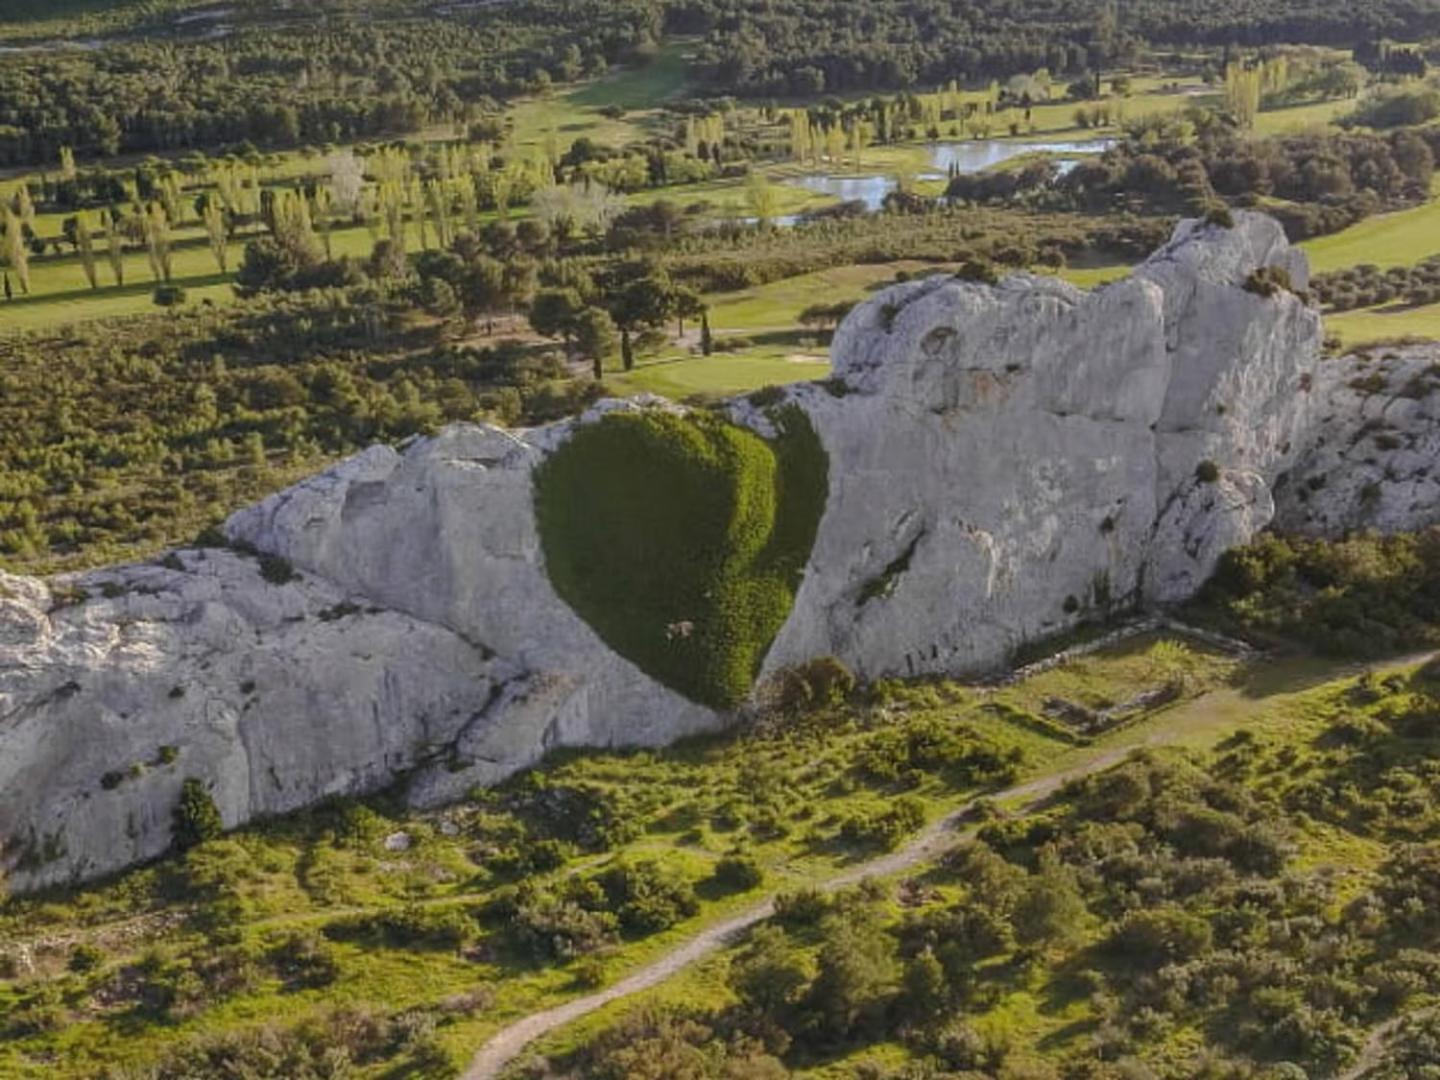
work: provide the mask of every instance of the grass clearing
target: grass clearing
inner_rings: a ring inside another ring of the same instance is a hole
[[[1337,336],[1345,348],[1354,348],[1361,345],[1407,339],[1440,340],[1440,304],[1416,306],[1405,304],[1351,311],[1325,316],[1326,333]]]
[[[1314,272],[1328,272],[1369,264],[1384,268],[1413,265],[1432,255],[1440,253],[1440,182],[1436,182],[1432,200],[1416,208],[1370,218],[1338,233],[1304,242],[1301,246],[1310,259]]]
[[[542,98],[531,98],[517,102],[509,112],[514,141],[520,145],[542,145],[553,136],[563,153],[576,138],[587,137],[604,144],[620,147],[654,134],[659,114],[658,105],[681,94],[692,83],[687,43],[676,41],[665,45],[648,65],[621,69],[604,77],[584,82]],[[601,111],[611,106],[626,111],[621,117],[607,116]]]

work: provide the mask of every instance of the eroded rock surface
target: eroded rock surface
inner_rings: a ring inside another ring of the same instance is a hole
[[[795,607],[766,659],[766,669],[833,654],[864,675],[974,672],[1003,664],[1017,644],[1057,632],[1104,606],[1188,597],[1228,547],[1247,541],[1277,515],[1285,526],[1323,534],[1363,526],[1402,530],[1439,519],[1432,468],[1438,455],[1435,349],[1364,361],[1320,359],[1321,321],[1302,296],[1307,267],[1269,218],[1241,214],[1234,229],[1191,223],[1129,279],[1088,294],[1053,279],[1021,275],[994,287],[938,277],[891,288],[854,311],[835,336],[835,380],[785,392],[808,414],[830,457],[828,503]],[[227,825],[401,782],[413,803],[434,806],[535,762],[552,746],[654,745],[722,725],[726,718],[683,699],[617,655],[556,595],[546,575],[533,507],[533,469],[574,430],[614,409],[673,407],[656,401],[604,403],[582,419],[521,433],[461,424],[400,449],[375,447],[232,518],[226,529],[238,546],[285,560],[268,565],[232,550],[182,551],[158,561],[44,582],[0,575],[0,823],[7,877],[19,889],[102,874],[166,850],[177,793],[187,776],[207,783]],[[1264,297],[1242,286],[1258,266],[1284,268],[1295,290]],[[731,404],[733,417],[766,433],[766,410],[745,399]]]
[[[1292,462],[1311,407],[1308,393],[1322,344],[1320,316],[1292,291],[1267,298],[1241,287],[1257,266],[1286,269],[1297,293],[1309,280],[1304,260],[1269,218],[1243,214],[1234,230],[1190,222],[1131,278],[1089,294],[1054,279],[1017,276],[995,288],[938,277],[889,289],[850,316],[834,343],[835,375],[849,390],[838,398],[817,387],[796,390],[831,456],[832,487],[819,541],[794,614],[768,659],[771,667],[834,653],[864,675],[973,671],[1001,664],[1018,644],[1057,632],[1098,609],[1135,600],[1173,601],[1192,594],[1226,548],[1247,540],[1273,517],[1272,485]]]
[[[1319,536],[1369,529],[1392,533],[1440,523],[1440,347],[1431,344],[1371,349],[1362,354],[1323,362],[1316,377],[1314,418],[1307,435],[1305,451],[1277,492],[1277,526],[1288,532]]]

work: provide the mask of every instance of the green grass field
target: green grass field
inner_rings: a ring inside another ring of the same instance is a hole
[[[1328,272],[1368,264],[1381,267],[1410,266],[1440,251],[1440,181],[1437,181],[1431,201],[1417,208],[1371,218],[1338,233],[1306,242],[1301,245],[1309,257],[1314,272]]]
[[[641,67],[622,69],[604,77],[559,90],[543,98],[522,99],[510,110],[514,141],[520,145],[540,145],[553,136],[563,151],[577,138],[584,136],[611,146],[622,146],[655,133],[661,103],[681,95],[693,78],[687,58],[688,43],[676,40],[662,48],[651,62]],[[613,106],[627,111],[625,116],[614,118],[603,115],[601,109]]]
[[[1326,333],[1336,335],[1347,349],[1368,344],[1409,339],[1440,340],[1440,304],[1422,306],[1396,305],[1328,315],[1325,320]]]

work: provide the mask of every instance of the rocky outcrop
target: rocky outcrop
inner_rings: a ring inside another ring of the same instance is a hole
[[[1268,218],[1244,214],[1233,230],[1192,222],[1129,279],[1088,294],[1054,279],[1019,275],[995,288],[938,277],[889,289],[851,315],[837,334],[832,356],[846,394],[838,398],[817,387],[795,390],[831,455],[831,491],[817,546],[793,616],[768,657],[771,669],[815,655],[835,654],[865,675],[965,672],[996,666],[1024,641],[1055,634],[1096,610],[1141,599],[1162,602],[1186,598],[1207,578],[1220,554],[1267,525],[1273,513],[1271,486],[1293,460],[1310,408],[1306,392],[1321,352],[1320,316],[1292,291],[1262,296],[1242,286],[1257,267],[1284,268],[1297,292],[1308,284],[1305,262]]]
[[[555,595],[544,574],[530,497],[530,470],[567,432],[561,424],[528,435],[460,425],[400,452],[379,446],[235,516],[227,527],[237,548],[174,552],[159,563],[121,567],[47,583],[0,574],[0,831],[9,883],[19,890],[92,876],[163,853],[171,845],[172,811],[185,777],[205,781],[227,826],[300,808],[328,796],[362,794],[401,783],[413,805],[437,805],[534,763],[554,746],[658,744],[719,726],[722,718],[658,685],[611,651]],[[660,402],[604,405],[591,420],[614,408],[662,407]]]
[[[996,287],[938,277],[891,288],[851,314],[835,337],[833,380],[784,392],[809,417],[829,456],[827,508],[793,610],[769,652],[762,675],[815,656],[836,655],[865,676],[970,672],[1002,665],[1018,644],[1058,632],[1099,609],[1139,601],[1162,603],[1189,596],[1228,547],[1246,541],[1275,517],[1298,528],[1406,527],[1434,516],[1429,464],[1437,454],[1435,417],[1421,354],[1372,362],[1363,386],[1348,366],[1320,359],[1321,320],[1303,299],[1307,268],[1270,219],[1242,214],[1233,229],[1190,222],[1131,278],[1088,294],[1053,279],[1019,275]],[[174,552],[161,561],[43,582],[0,576],[0,826],[9,881],[20,889],[96,875],[160,853],[170,844],[171,813],[185,777],[206,782],[227,825],[399,782],[416,805],[438,804],[535,762],[551,747],[656,744],[723,725],[727,718],[682,698],[615,653],[556,594],[546,574],[534,507],[534,469],[575,430],[615,409],[675,408],[656,401],[606,402],[581,419],[521,433],[464,424],[398,449],[376,447],[237,515],[226,526],[235,549]],[[774,397],[730,404],[734,419],[767,433]],[[1284,269],[1294,290],[1249,290],[1243,285],[1259,266]]]
[[[1391,533],[1440,523],[1440,347],[1431,344],[1376,349],[1321,364],[1314,387],[1315,404],[1303,454],[1277,490],[1277,527],[1289,532],[1318,537],[1368,529]]]

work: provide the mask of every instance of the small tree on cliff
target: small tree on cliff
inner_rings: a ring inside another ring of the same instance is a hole
[[[174,811],[173,843],[177,849],[184,850],[209,840],[218,838],[223,833],[223,823],[216,804],[203,783],[195,778],[187,778],[183,783],[180,797]]]

